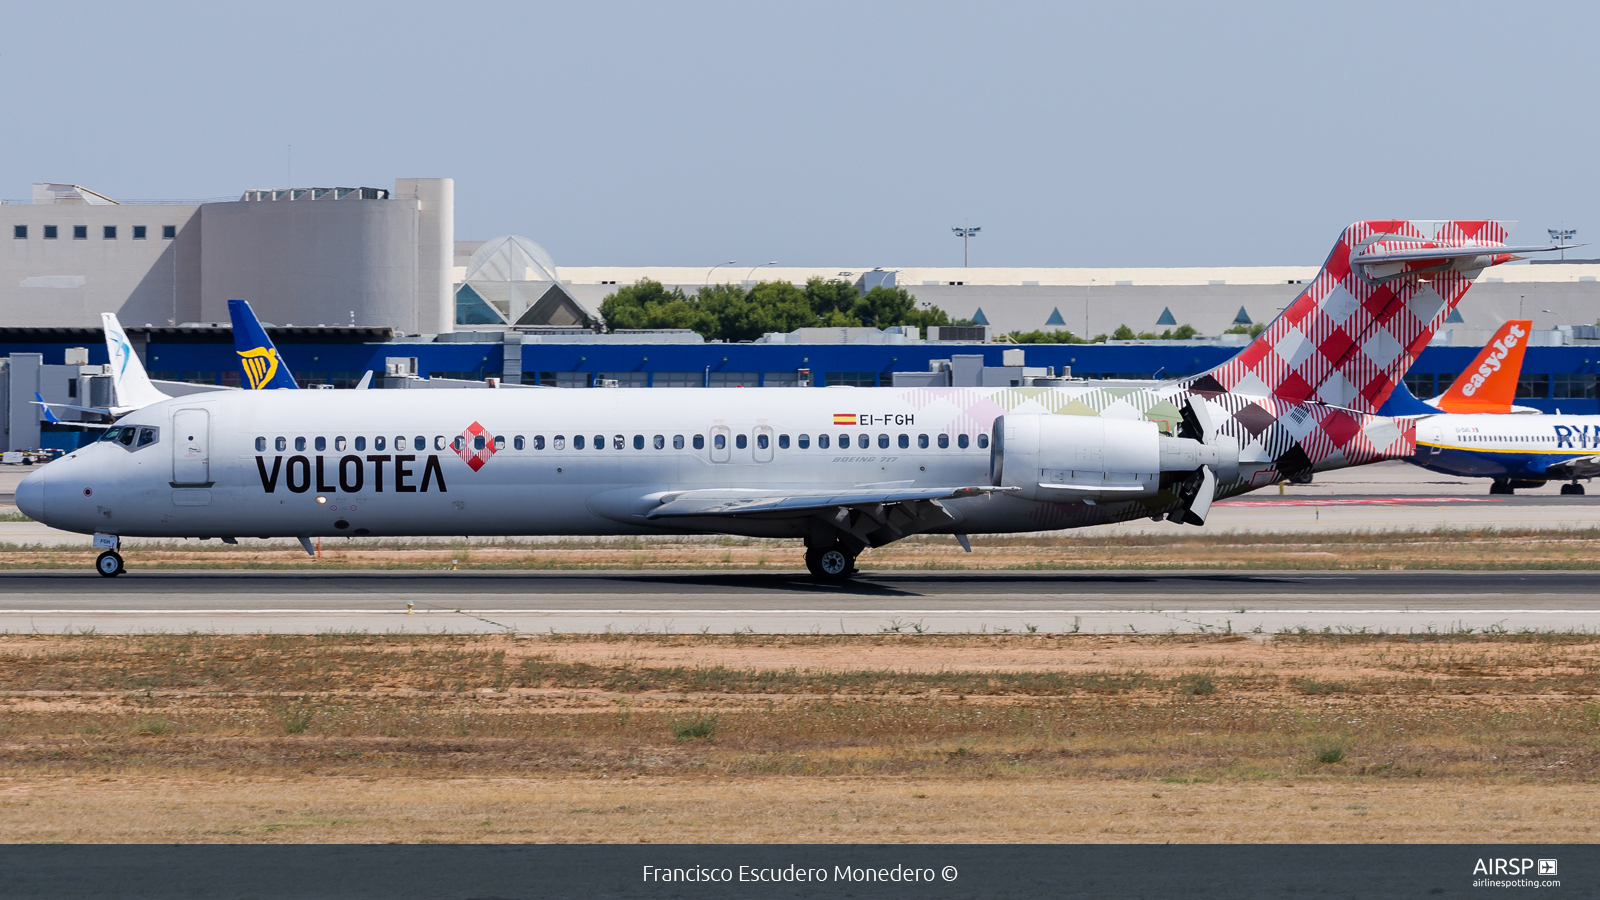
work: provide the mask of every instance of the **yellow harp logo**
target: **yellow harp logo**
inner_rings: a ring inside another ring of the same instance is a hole
[[[274,376],[279,364],[274,348],[258,348],[239,352],[243,369],[253,390],[261,390]]]

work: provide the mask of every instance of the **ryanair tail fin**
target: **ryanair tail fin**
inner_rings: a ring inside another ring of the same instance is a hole
[[[103,312],[102,320],[108,351],[114,395],[113,414],[120,414],[171,398],[152,384],[115,314]]]
[[[298,385],[248,303],[242,300],[230,299],[228,304],[237,353],[249,388],[253,390],[284,389],[296,389]]]
[[[1436,404],[1440,410],[1450,413],[1487,413],[1504,414],[1511,413],[1532,320],[1511,320],[1502,325],[1467,369],[1460,374],[1446,392],[1439,397]]]
[[[1507,247],[1505,224],[1492,221],[1421,221],[1387,220],[1356,222],[1344,231],[1315,280],[1248,346],[1233,359],[1193,382],[1194,388],[1267,396],[1291,403],[1320,403],[1366,413],[1376,413],[1483,268],[1521,258],[1518,254],[1558,249],[1553,246]]]

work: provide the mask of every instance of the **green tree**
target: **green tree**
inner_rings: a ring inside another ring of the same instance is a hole
[[[1124,324],[1119,326],[1111,335],[1111,339],[1116,340],[1131,340],[1136,339],[1137,335],[1127,326]]]
[[[832,325],[860,325],[860,321],[850,313],[861,294],[853,284],[837,279],[825,280],[817,275],[807,280],[804,292],[806,298],[819,321]]]
[[[1052,343],[1069,344],[1079,344],[1084,343],[1083,339],[1064,329],[1050,331],[1038,330],[1027,332],[1013,331],[1009,336],[1013,342],[1021,344],[1048,344]]]
[[[666,289],[660,282],[644,279],[632,285],[622,287],[602,300],[600,312],[608,330],[658,328],[689,328],[705,334],[710,330],[711,321],[703,315],[696,303],[688,298],[680,288]]]

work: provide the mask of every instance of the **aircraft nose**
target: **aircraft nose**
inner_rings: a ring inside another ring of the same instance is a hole
[[[48,465],[27,475],[18,485],[15,492],[15,500],[18,510],[32,519],[42,522],[45,511],[45,480],[49,466]]]

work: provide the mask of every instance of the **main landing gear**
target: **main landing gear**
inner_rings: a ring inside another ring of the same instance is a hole
[[[1575,481],[1568,484],[1563,484],[1560,489],[1561,495],[1584,495],[1585,491],[1584,487]]]
[[[125,572],[124,562],[119,553],[114,550],[107,550],[97,557],[95,564],[97,570],[103,577],[115,577]]]
[[[855,566],[856,556],[850,553],[840,544],[830,547],[808,548],[805,557],[807,568],[812,575],[820,580],[835,583],[842,583],[849,580],[856,572]]]

